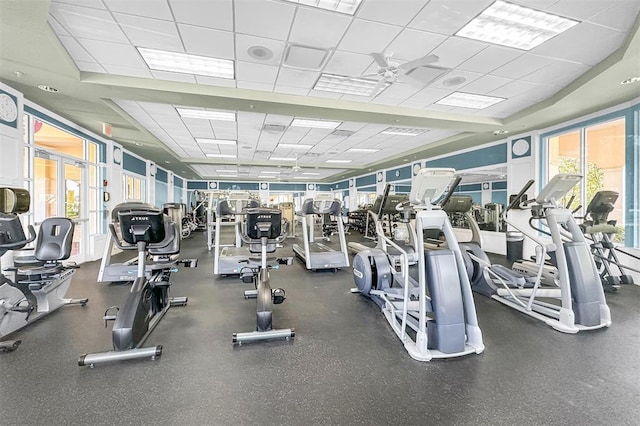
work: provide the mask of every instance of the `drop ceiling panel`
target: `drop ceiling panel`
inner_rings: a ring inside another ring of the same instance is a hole
[[[400,26],[406,26],[422,8],[429,0],[420,0],[404,1],[397,7],[390,7],[387,2],[376,0],[367,0],[361,4],[357,13],[358,18],[370,20]]]
[[[151,71],[151,73],[155,79],[163,80],[184,82],[191,83],[196,83],[196,77],[193,75],[181,73],[160,71]]]
[[[532,50],[532,52],[540,55],[584,63],[582,64],[594,65],[610,54],[613,49],[621,44],[625,37],[623,33],[604,27],[588,23],[582,23],[555,37]]]
[[[217,86],[226,87],[236,87],[236,81],[234,80],[222,78],[215,77],[201,76],[195,76],[196,80],[198,84]]]
[[[336,47],[351,22],[353,18],[348,15],[325,11],[312,8],[300,7],[297,12],[289,37],[289,41],[296,43],[320,48],[331,49]]]
[[[278,67],[274,66],[238,61],[237,60],[236,67],[237,79],[242,82],[251,82],[264,83],[272,85],[275,83],[278,73]]]
[[[254,82],[246,82],[241,81],[237,82],[237,88],[253,90],[269,92],[273,92],[273,84],[260,83]]]
[[[616,29],[622,32],[628,31],[634,23],[634,17],[638,16],[640,9],[640,1],[620,1],[615,6],[600,13],[592,17],[589,21],[595,24],[601,25]]]
[[[63,4],[55,2],[51,4],[50,14],[74,37],[98,40],[105,42],[111,42],[128,43],[128,40],[120,28],[114,21],[110,13],[106,11],[97,9]]]
[[[264,0],[259,1],[251,0],[235,0],[235,30],[240,33],[280,40],[286,40],[292,23],[296,6],[287,2]]]
[[[78,62],[87,62],[96,63],[95,59],[82,47],[74,37],[68,36],[59,35],[59,38],[67,51],[74,61]]]
[[[84,7],[88,7],[90,8],[106,10],[105,6],[101,0],[61,0],[58,2],[74,5],[80,5]]]
[[[557,61],[543,68],[533,72],[523,77],[522,80],[530,82],[551,85],[559,87],[563,87],[573,81],[589,69],[589,66],[583,64],[563,61]]]
[[[308,94],[309,90],[305,88],[295,87],[280,84],[276,84],[275,89],[274,87],[274,92],[281,93],[285,94],[298,95],[304,96]]]
[[[355,76],[363,74],[373,61],[372,57],[368,55],[354,53],[342,51],[335,51],[333,54],[324,69],[325,73],[347,76]]]
[[[172,12],[177,22],[204,27],[224,30],[229,31],[233,31],[233,5],[232,0],[217,0],[213,1],[191,0],[169,0]]]
[[[277,84],[295,87],[299,87],[309,89],[313,86],[319,77],[321,73],[289,68],[281,68],[277,80]]]
[[[548,8],[548,12],[577,20],[584,21],[608,9],[620,1],[621,0],[595,1],[560,0]]]
[[[107,73],[107,71],[101,66],[96,63],[92,62],[88,62],[76,61],[77,66],[80,71],[91,72],[103,73]]]
[[[402,60],[403,62],[415,59],[424,56],[428,54],[448,38],[444,35],[408,28],[404,28],[388,47],[387,50],[393,52],[393,58]]]
[[[456,0],[455,7],[451,7],[451,0],[432,0],[418,13],[408,26],[414,28],[447,35],[452,35],[474,17],[491,4],[495,0]]]
[[[183,47],[175,23],[156,19],[152,19],[118,13],[112,14],[132,44],[139,47],[167,50],[175,52],[183,52]]]
[[[166,20],[172,20],[173,18],[167,2],[165,1],[155,2],[150,6],[149,0],[104,0],[105,4],[111,11],[124,13]]]
[[[494,75],[514,79],[518,79],[537,70],[545,67],[554,62],[554,59],[529,53],[527,53],[518,57],[512,61],[498,68],[491,73]]]
[[[187,53],[226,59],[234,59],[235,55],[234,42],[234,37],[232,32],[205,28],[182,24],[178,24],[178,28],[180,33]]]
[[[522,50],[515,49],[501,46],[491,45],[486,48],[464,62],[458,66],[458,69],[463,70],[487,74],[494,70],[524,54]]]
[[[539,84],[518,80],[517,81],[513,81],[500,87],[489,93],[490,96],[493,96],[505,98],[510,98],[515,97],[523,93],[542,88],[545,86]]]
[[[447,90],[435,88],[428,87],[421,90],[413,96],[406,100],[408,101],[415,102],[420,104],[424,107],[428,106],[452,93],[452,90]]]
[[[140,68],[134,68],[116,65],[104,64],[103,66],[107,73],[117,75],[136,77],[146,78],[150,78],[152,77],[151,73],[147,70]]]
[[[401,27],[367,21],[359,19],[355,19],[345,34],[339,46],[339,50],[349,51],[350,52],[366,54],[373,52],[382,52],[399,33],[402,29]]]
[[[51,15],[49,15],[48,20],[48,22],[54,32],[59,36],[71,36],[71,34]]]
[[[473,40],[457,37],[450,37],[431,52],[440,58],[437,64],[438,66],[446,68],[455,68],[462,63],[466,61],[487,47],[488,44]]]
[[[477,94],[481,94],[485,95],[492,91],[497,89],[513,81],[512,79],[490,75],[485,75],[474,81],[464,86],[463,91],[470,93]]]
[[[536,103],[532,101],[524,99],[509,99],[492,106],[482,110],[477,111],[474,115],[483,116],[489,116],[502,118],[507,117],[520,111]]]
[[[278,65],[280,64],[285,47],[285,43],[281,41],[251,36],[243,34],[236,34],[235,38],[236,60],[240,61],[257,63],[269,65]],[[259,59],[249,56],[248,49],[255,46],[260,46],[269,49],[272,53],[272,57],[267,59]]]
[[[133,46],[126,44],[120,44],[95,40],[83,39],[79,39],[80,44],[103,66],[110,65],[115,65],[124,67],[137,68],[144,70],[148,72],[148,68],[140,56],[138,52]]]

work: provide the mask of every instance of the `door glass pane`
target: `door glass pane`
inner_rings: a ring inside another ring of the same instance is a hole
[[[591,200],[597,191],[606,190],[618,192],[619,196],[614,206],[614,210],[609,214],[608,219],[617,221],[619,230],[616,236],[616,241],[622,242],[624,238],[623,216],[624,184],[625,149],[625,121],[623,117],[617,120],[586,128],[586,149],[587,177],[586,183],[587,203]]]
[[[81,199],[80,200],[81,177],[81,169],[75,165],[69,164],[64,164],[65,201],[65,216],[71,219],[79,219],[80,215]]]
[[[58,196],[57,192],[58,182],[58,161],[41,158],[34,158],[34,202],[31,207],[34,213],[34,220],[39,223],[48,217],[53,217],[57,216],[57,204]]]
[[[84,159],[84,140],[48,124],[38,120],[34,120],[34,142],[36,146],[40,146],[52,151],[68,155],[80,159]]]
[[[64,205],[65,216],[76,221],[76,224],[73,237],[71,256],[80,254],[83,228],[77,221],[81,216],[81,195],[82,169],[76,165],[65,163],[64,168],[65,207]]]
[[[564,173],[581,174],[580,147],[580,131],[576,131],[551,137],[548,141],[548,178],[549,180],[558,173]],[[575,197],[571,208],[574,208],[581,204],[580,185],[576,185],[561,202],[562,206],[566,204],[571,196]]]

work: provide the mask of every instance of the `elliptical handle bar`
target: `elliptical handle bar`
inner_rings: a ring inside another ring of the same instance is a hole
[[[505,213],[513,208],[520,203],[520,200],[529,188],[533,185],[535,181],[534,179],[530,179],[511,202],[505,210]]]
[[[462,175],[456,175],[454,180],[449,186],[449,190],[439,204],[440,206],[444,206],[449,200],[460,183],[462,179]]]

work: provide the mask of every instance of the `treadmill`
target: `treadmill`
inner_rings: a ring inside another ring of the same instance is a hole
[[[304,262],[307,269],[313,271],[318,270],[337,269],[349,266],[349,259],[343,222],[340,220],[341,210],[341,202],[334,198],[332,194],[324,193],[318,193],[314,198],[310,198],[304,201],[301,211],[295,213],[302,218],[302,226],[303,234],[302,236],[303,244],[302,248],[299,244],[293,244],[292,248],[295,255]],[[314,227],[313,215],[323,215],[328,214],[338,217],[337,227],[340,245],[340,251],[335,250],[324,244],[314,241],[313,234],[313,225]]]
[[[248,248],[242,246],[242,228],[244,221],[244,209],[260,207],[260,202],[252,196],[249,192],[243,191],[232,191],[227,198],[218,200],[216,210],[214,244],[214,275],[239,275],[244,267],[246,267],[246,263],[242,263],[251,256]],[[224,227],[229,228],[233,228],[235,243],[225,245],[221,243],[221,234]]]

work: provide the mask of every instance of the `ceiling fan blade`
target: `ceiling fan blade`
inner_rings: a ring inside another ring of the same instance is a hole
[[[369,55],[373,58],[380,68],[388,68],[389,64],[387,60],[383,54],[381,53],[370,53]]]
[[[405,63],[400,65],[399,67],[402,71],[404,73],[408,72],[418,67],[430,64],[438,61],[439,57],[436,55],[428,55]]]
[[[414,77],[410,75],[404,74],[400,77],[399,77],[397,81],[403,82],[415,87],[421,87],[421,88],[426,86],[425,82]]]
[[[380,75],[376,73],[374,74],[369,74],[354,76],[343,76],[345,77],[338,76],[335,78],[343,80],[358,79],[364,79],[372,77],[377,77]]]

